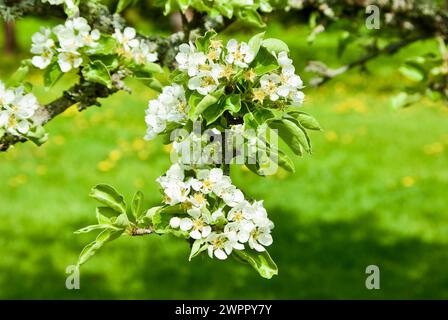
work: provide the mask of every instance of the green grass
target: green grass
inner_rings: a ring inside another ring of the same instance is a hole
[[[274,243],[269,250],[279,266],[279,275],[270,281],[262,279],[250,268],[232,261],[222,262],[203,256],[188,262],[188,244],[175,238],[153,236],[133,238],[124,237],[107,246],[81,269],[81,290],[65,290],[65,268],[76,261],[78,253],[94,235],[74,235],[73,230],[94,222],[95,202],[86,196],[92,186],[101,182],[110,183],[129,196],[138,188],[145,193],[147,206],[158,205],[160,198],[155,179],[169,167],[169,157],[159,142],[142,142],[145,127],[143,119],[147,101],[154,93],[133,83],[134,94],[120,93],[103,101],[103,107],[90,109],[81,113],[72,110],[48,124],[49,142],[39,148],[27,143],[16,147],[0,157],[0,298],[136,298],[140,299],[179,298],[448,298],[448,208],[447,204],[448,176],[448,111],[444,106],[424,101],[409,109],[396,112],[390,109],[388,99],[403,83],[403,78],[391,72],[401,58],[432,48],[433,43],[414,47],[396,57],[383,59],[371,65],[372,75],[361,75],[353,72],[319,89],[306,89],[307,99],[305,110],[315,115],[326,130],[313,134],[314,154],[295,161],[297,171],[293,176],[282,171],[276,177],[260,178],[239,168],[233,168],[232,179],[250,195],[263,200],[274,223]],[[306,60],[331,57],[329,53],[334,37],[320,37],[312,49],[303,44],[303,30],[294,28],[285,30],[275,24],[267,33],[286,40],[291,47],[298,69],[302,70]],[[368,291],[365,287],[365,267],[371,264],[379,265],[381,272],[381,290]],[[26,47],[30,31],[37,26],[34,21],[24,20],[19,26],[21,45]],[[56,97],[67,82],[48,92],[37,89],[36,93],[43,102]],[[1,59],[2,79],[18,64],[16,59]],[[32,80],[40,82],[36,74]]]

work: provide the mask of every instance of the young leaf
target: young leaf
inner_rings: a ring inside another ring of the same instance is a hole
[[[78,266],[83,264],[94,255],[95,255],[98,250],[106,243],[117,238],[123,234],[124,230],[119,230],[105,229],[97,236],[96,240],[85,246],[81,252],[79,256],[77,264]]]
[[[108,224],[97,224],[95,225],[91,225],[80,229],[74,232],[76,234],[88,233],[95,230],[101,229],[105,229],[109,228],[117,230],[120,230]]]
[[[258,52],[257,56],[252,64],[254,71],[257,75],[258,76],[274,71],[279,68],[279,67],[278,63],[276,59],[265,47],[261,47]]]
[[[197,38],[195,42],[196,46],[199,51],[207,51],[210,44],[210,40],[216,37],[217,33],[214,30],[210,30],[206,32],[204,36]]]
[[[100,184],[91,189],[89,196],[95,199],[101,203],[106,205],[114,210],[119,213],[126,213],[126,204],[122,195],[117,192],[112,186],[104,184]]]
[[[194,122],[206,109],[214,104],[218,101],[219,97],[214,94],[209,94],[202,98],[199,103],[195,104],[195,102],[192,106],[190,103],[190,109],[188,114],[190,119]]]
[[[258,34],[257,34],[251,38],[248,42],[248,45],[254,55],[255,57],[259,51],[260,48],[263,41],[263,39],[265,32],[263,32]]]
[[[283,119],[282,121],[277,120],[270,123],[269,126],[274,129],[277,129],[278,134],[283,141],[287,144],[296,155],[302,155],[302,146],[309,153],[311,149],[310,147],[309,140],[305,131],[301,129],[298,125],[291,121],[287,119]]]
[[[143,201],[144,197],[143,193],[141,191],[137,191],[134,196],[131,207],[132,213],[136,221],[139,218],[142,210]]]
[[[129,6],[135,4],[136,0],[119,0],[119,1],[116,8],[116,13],[120,13],[124,10]]]
[[[275,275],[278,275],[278,270],[277,266],[270,256],[267,251],[259,252],[252,250],[247,250],[235,250],[232,252],[241,259],[252,266],[263,278],[270,279]]]
[[[43,76],[44,76],[44,84],[46,88],[50,88],[54,86],[55,84],[64,74],[61,70],[58,63],[56,62],[52,62],[46,69]]]
[[[85,67],[82,70],[83,77],[88,81],[102,84],[110,88],[112,87],[112,80],[109,72],[107,68],[103,62],[99,60],[95,60]]]
[[[113,224],[116,227],[120,229],[126,229],[129,225],[129,221],[128,217],[126,213],[122,213],[124,214],[120,214],[116,219]]]
[[[255,9],[242,8],[237,11],[237,16],[242,20],[257,27],[262,28],[266,26],[266,25],[263,21],[261,16],[260,15]]]
[[[189,262],[190,261],[195,257],[205,250],[207,249],[208,245],[206,242],[204,245],[205,240],[203,239],[199,239],[194,241],[192,246],[189,258]]]
[[[285,51],[285,52],[289,52],[289,48],[287,44],[281,40],[273,38],[269,38],[264,40],[263,39],[262,46],[267,49],[269,53],[273,53],[271,52],[277,53]]]
[[[304,112],[292,112],[294,113],[290,113],[293,117],[299,121],[301,125],[307,129],[312,130],[317,130],[321,131],[322,129],[320,125],[316,119],[312,116]]]

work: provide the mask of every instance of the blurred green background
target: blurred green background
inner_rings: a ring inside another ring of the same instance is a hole
[[[271,218],[275,222],[274,243],[269,250],[279,267],[279,275],[271,280],[263,280],[250,268],[233,261],[222,262],[201,256],[188,263],[189,246],[185,242],[168,236],[124,237],[108,245],[81,269],[81,289],[70,291],[65,288],[66,267],[76,262],[79,251],[94,235],[73,235],[74,230],[95,222],[94,211],[96,204],[87,195],[91,187],[99,182],[112,184],[129,197],[138,189],[144,191],[147,207],[157,205],[161,199],[155,179],[169,167],[169,149],[157,141],[148,143],[142,139],[145,132],[144,114],[147,102],[155,93],[136,83],[130,82],[134,90],[133,94],[121,93],[103,101],[103,108],[93,107],[79,114],[74,107],[47,125],[50,141],[41,147],[26,143],[0,155],[0,298],[54,298],[61,299],[106,298],[168,299],[173,298],[281,298],[286,299],[309,298],[448,298],[448,117],[447,107],[424,100],[411,108],[397,111],[390,107],[389,100],[404,84],[405,80],[395,70],[402,59],[435,49],[435,44],[430,41],[415,45],[393,57],[384,57],[370,64],[370,75],[351,72],[320,88],[306,88],[305,110],[318,118],[326,131],[313,134],[314,154],[295,161],[297,172],[293,175],[280,171],[275,177],[261,178],[237,167],[233,168],[232,179],[252,197],[264,200]],[[319,36],[311,47],[306,44],[307,29],[295,26],[285,26],[272,22],[267,29],[268,36],[281,38],[288,43],[299,73],[304,75],[306,61],[320,59],[334,64],[338,61],[334,54],[337,38],[332,32]],[[17,38],[23,53],[0,58],[0,78],[6,79],[27,55],[31,35],[45,22],[27,17],[17,23]],[[36,85],[35,92],[43,104],[59,95],[74,79],[67,79],[49,91],[42,90],[42,75],[36,72],[30,79]],[[373,263],[381,269],[381,290],[367,290],[365,268]],[[248,40],[249,35],[235,27],[227,31],[226,35]],[[342,58],[344,62],[357,53],[354,48]],[[154,28],[149,24],[142,26],[148,31]]]

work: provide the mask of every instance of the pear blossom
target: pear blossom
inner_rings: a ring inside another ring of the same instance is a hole
[[[188,83],[188,88],[191,90],[195,90],[200,94],[205,96],[206,95],[214,91],[218,87],[219,83],[218,78],[214,77],[212,73],[206,72],[208,73],[201,73],[198,75],[190,79]]]
[[[4,84],[0,80],[0,129],[2,129],[13,135],[27,135],[33,124],[31,118],[39,107],[36,97],[30,93],[26,94],[23,86],[19,87],[14,90],[5,88]]]
[[[157,53],[151,50],[148,44],[142,42],[139,46],[132,48],[132,54],[134,59],[137,64],[141,64],[150,63],[157,61],[158,58]]]
[[[208,225],[209,221],[206,215],[202,215],[200,209],[190,209],[187,213],[191,216],[187,218],[181,218],[179,227],[183,231],[189,231],[190,237],[196,240],[209,236],[212,230],[210,225]]]
[[[207,56],[202,52],[198,52],[194,44],[190,42],[191,43],[184,43],[179,46],[179,52],[175,58],[179,66],[179,70],[186,71],[190,77],[196,76],[200,73],[201,69],[206,68]]]
[[[51,62],[54,55],[54,49],[53,51],[55,45],[54,41],[51,37],[52,34],[50,29],[41,27],[40,32],[36,32],[32,37],[32,41],[31,52],[36,55],[32,58],[32,64],[37,67],[41,69],[45,69]]]
[[[74,51],[62,51],[58,56],[58,63],[60,68],[63,73],[67,72],[73,69],[77,68],[82,64],[83,60],[81,56],[78,52]]]
[[[228,41],[226,48],[228,53],[225,59],[227,63],[236,65],[242,68],[246,68],[253,60],[256,57],[250,48],[247,43],[243,42],[239,43],[234,38]]]
[[[208,244],[209,242],[208,250],[208,254],[210,258],[216,257],[221,260],[225,260],[232,253],[233,249],[239,250],[243,250],[244,246],[236,241],[236,235],[233,233],[218,233],[212,232],[207,239]]]
[[[269,246],[272,244],[273,240],[272,236],[270,233],[270,229],[267,227],[261,227],[253,230],[250,234],[249,240],[248,241],[249,247],[259,252],[261,252],[265,251],[265,246]]]
[[[114,33],[113,36],[121,45],[123,47],[124,51],[130,52],[132,48],[136,48],[139,44],[139,40],[135,38],[136,36],[136,31],[135,29],[130,27],[126,27],[123,31],[117,28]]]
[[[260,79],[260,84],[261,88],[266,94],[270,99],[272,101],[276,101],[279,99],[278,88],[281,81],[281,79],[279,75],[273,73],[271,74],[267,74],[263,75]]]
[[[158,134],[162,133],[170,122],[183,124],[187,119],[187,113],[189,109],[186,99],[184,90],[182,86],[175,84],[165,87],[157,99],[153,99],[149,101],[145,119],[147,126],[147,130],[145,139],[150,140],[155,138]]]

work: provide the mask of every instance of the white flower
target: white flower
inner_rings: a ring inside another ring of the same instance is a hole
[[[205,194],[207,194],[213,191],[215,187],[225,179],[224,176],[222,169],[218,168],[214,168],[210,170],[206,169],[198,170],[197,175],[198,179],[202,180],[202,186],[201,191]]]
[[[177,163],[171,166],[164,176],[159,177],[156,181],[160,184],[164,192],[165,196],[165,202],[170,205],[175,205],[187,201],[190,190],[189,184],[183,181],[185,176],[183,168]]]
[[[188,88],[191,90],[195,90],[200,94],[205,96],[206,95],[212,92],[217,88],[219,84],[218,80],[214,77],[212,73],[206,72],[208,73],[201,73],[198,75],[190,79],[188,83]]]
[[[98,46],[98,42],[95,41],[98,41],[100,38],[100,33],[96,28],[89,33],[86,33],[82,35],[82,40],[84,45],[87,46],[91,47],[93,48]]]
[[[184,43],[179,46],[179,52],[175,58],[179,66],[179,70],[186,71],[190,77],[195,76],[199,74],[201,68],[203,69],[206,65],[207,59],[206,55],[202,52],[198,52],[195,47],[193,43]]]
[[[60,25],[56,26],[53,30],[56,35],[58,39],[59,43],[61,49],[58,51],[70,51],[74,52],[84,45],[83,38],[89,35],[91,28],[88,24],[86,19],[81,17],[77,17],[79,18],[70,19],[65,22],[65,25]]]
[[[224,218],[224,213],[222,208],[217,209],[215,212],[213,212],[211,216],[212,220],[212,222],[218,222],[219,220]]]
[[[219,191],[220,195],[220,196],[228,206],[233,207],[237,206],[237,205],[243,201],[244,201],[244,195],[241,190],[232,185],[230,185],[223,188]]]
[[[27,134],[30,129],[31,129],[32,123],[31,119],[35,112],[40,107],[34,95],[25,93],[24,87],[19,87],[14,91],[10,89],[6,89],[3,83],[0,81],[0,128],[4,128],[8,132],[14,135],[18,135]]]
[[[251,232],[250,237],[248,241],[249,246],[259,252],[261,252],[265,251],[265,250],[264,246],[268,246],[272,244],[273,240],[271,235],[270,233],[270,229],[266,227],[261,227],[263,228],[257,228]]]
[[[150,100],[148,104],[148,108],[146,111],[145,121],[147,126],[147,130],[146,134],[145,139],[149,140],[154,139],[157,135],[165,130],[166,126],[166,111],[163,105],[157,100]]]
[[[208,250],[208,254],[211,258],[215,257],[221,260],[225,260],[231,253],[233,249],[242,250],[244,249],[244,246],[240,244],[236,241],[236,235],[233,233],[218,233],[212,232],[207,239],[207,242],[209,242]]]
[[[64,51],[58,54],[58,63],[60,68],[63,73],[67,72],[74,68],[77,68],[82,64],[83,60],[79,53],[75,51]]]
[[[199,192],[197,192],[195,193],[189,197],[189,201],[194,207],[198,208],[202,208],[206,207],[207,203],[207,200],[204,194]]]
[[[131,48],[136,48],[139,44],[139,40],[135,39],[136,35],[136,31],[135,29],[130,27],[126,27],[123,31],[123,32],[118,29],[115,29],[115,34],[114,32],[113,36],[122,46],[125,51],[131,51]]]
[[[175,122],[183,124],[187,119],[187,112],[189,111],[189,107],[186,100],[184,88],[180,85],[176,84],[171,85],[173,86],[168,86],[164,87],[162,93],[159,95],[158,100],[165,107],[166,111],[166,120],[170,122]]]
[[[157,135],[165,130],[168,123],[173,122],[184,124],[187,119],[187,113],[189,109],[186,99],[183,87],[177,84],[172,84],[174,85],[165,87],[157,99],[154,99],[149,101],[145,119],[147,126],[147,131],[145,139],[149,140],[154,139]]]
[[[291,66],[293,63],[292,59],[289,58],[287,52],[285,51],[283,51],[279,53],[277,57],[277,61],[280,67],[284,68],[285,67]]]
[[[40,32],[36,32],[32,37],[31,53],[37,55],[32,58],[32,64],[37,67],[41,69],[45,69],[51,62],[54,55],[53,49],[55,44],[53,39],[51,39],[51,30],[48,28],[41,28]]]
[[[2,107],[2,105],[7,105],[11,103],[14,99],[15,98],[14,91],[10,89],[7,89],[2,81],[0,81],[0,107]]]
[[[142,42],[139,46],[132,48],[132,52],[134,59],[135,60],[137,64],[142,64],[154,62],[158,59],[157,53],[151,50],[148,44]]]
[[[249,48],[248,44],[244,42],[239,43],[234,39],[230,39],[227,44],[227,51],[228,53],[226,57],[226,62],[230,64],[234,64],[242,68],[248,67],[248,64],[252,62],[255,56],[251,49]]]
[[[277,101],[279,98],[278,91],[278,87],[280,83],[280,76],[276,74],[264,74],[260,79],[260,83],[261,89],[266,93],[264,94],[268,95],[271,101]]]
[[[180,229],[183,231],[189,231],[190,237],[197,240],[203,238],[205,238],[209,236],[212,230],[210,226],[208,225],[209,221],[206,215],[202,215],[200,209],[191,209],[187,211],[191,218],[182,218],[180,222]]]
[[[181,220],[179,217],[175,217],[171,218],[169,223],[171,227],[175,229],[179,228]]]

